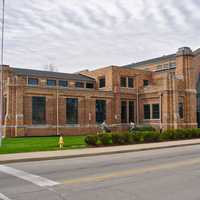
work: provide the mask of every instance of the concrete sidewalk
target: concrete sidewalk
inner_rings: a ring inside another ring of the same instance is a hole
[[[52,151],[38,152],[26,153],[10,154],[6,154],[0,155],[0,164],[3,164],[17,162],[38,161],[45,160],[62,159],[67,158],[86,157],[90,156],[103,155],[112,154],[123,153],[141,151],[157,149],[177,147],[195,145],[200,145],[200,139],[195,139],[191,140],[173,141],[156,143],[140,144],[133,145],[119,146],[107,147],[89,148],[83,149]]]

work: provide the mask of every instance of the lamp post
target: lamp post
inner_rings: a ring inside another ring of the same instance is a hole
[[[2,0],[2,26],[1,43],[1,76],[0,80],[1,78],[0,95],[0,147],[2,144],[3,128],[3,71],[4,55],[4,27],[5,17],[4,19],[5,15],[5,0]]]

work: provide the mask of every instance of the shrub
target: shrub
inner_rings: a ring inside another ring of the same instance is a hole
[[[124,141],[124,137],[123,139],[122,133],[112,133],[111,136],[113,145],[114,144],[124,144],[125,142]]]
[[[190,128],[192,129],[187,129],[185,130],[187,135],[186,135],[188,139],[195,138],[199,138],[200,136],[200,129],[194,128]]]
[[[124,133],[113,133],[112,136],[112,142],[115,144],[130,144],[134,143],[134,139],[133,134],[129,133],[130,132],[126,132]]]
[[[151,131],[155,131],[157,130],[153,127],[149,125],[145,125],[145,126],[136,127],[134,131],[133,130],[133,132],[137,131],[136,132],[140,131],[138,132]]]
[[[87,145],[96,146],[97,146],[98,140],[98,136],[96,135],[89,135],[85,137],[85,141]]]
[[[134,133],[133,134],[133,138],[134,142],[139,143],[144,142],[143,132],[136,132]]]
[[[186,137],[186,130],[182,129],[175,129],[177,130],[173,130],[173,138],[171,139],[177,140],[181,139],[185,139]]]
[[[174,140],[174,130],[170,130],[170,129],[166,131],[164,131],[164,132],[160,134],[160,139],[161,141]]]
[[[103,133],[98,135],[99,141],[102,143],[100,144],[107,145],[108,145],[112,143],[111,140],[111,135],[107,133]]]
[[[128,132],[123,134],[125,144],[130,144],[134,143],[134,139],[133,134],[132,134]]]
[[[160,133],[159,132],[151,131],[146,131],[142,133],[143,141],[146,142],[158,142],[160,139]]]

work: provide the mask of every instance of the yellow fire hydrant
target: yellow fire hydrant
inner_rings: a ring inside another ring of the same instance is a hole
[[[62,149],[64,145],[64,140],[62,135],[60,135],[59,140],[59,145],[60,149]]]

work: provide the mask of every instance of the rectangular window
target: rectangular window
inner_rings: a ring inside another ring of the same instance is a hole
[[[32,99],[32,124],[45,124],[46,118],[46,98],[44,97],[39,97],[33,96]]]
[[[163,65],[163,69],[169,69],[169,64],[168,63]]]
[[[36,78],[28,78],[28,85],[38,85],[38,79]]]
[[[86,88],[93,89],[94,87],[94,83],[86,83]]]
[[[3,100],[3,122],[5,125],[5,118],[7,110],[7,98],[4,97]]]
[[[132,122],[134,122],[135,121],[134,116],[134,101],[129,101],[129,123]]]
[[[84,88],[85,86],[84,82],[76,82],[75,85],[76,88]]]
[[[67,87],[68,86],[68,82],[65,80],[59,80],[59,86],[62,87]]]
[[[162,65],[158,65],[157,67],[156,65],[156,70],[162,70]]]
[[[150,104],[144,104],[144,119],[150,119]]]
[[[170,68],[175,68],[176,67],[176,63],[174,62],[173,62],[169,64]]]
[[[103,123],[106,119],[106,101],[104,100],[96,100],[96,123]]]
[[[67,98],[66,101],[66,123],[69,124],[78,124],[78,99],[74,98]]]
[[[178,111],[180,119],[183,119],[184,117],[184,106],[183,102],[179,102],[178,109]]]
[[[143,80],[143,85],[144,87],[149,85],[149,80]]]
[[[56,86],[56,80],[48,79],[47,82],[47,86]]]
[[[129,88],[133,88],[134,86],[134,79],[129,77],[128,80],[128,86]]]
[[[125,101],[121,101],[121,123],[127,123],[127,102]]]
[[[127,78],[125,77],[121,77],[120,80],[120,86],[123,87],[127,87]]]
[[[99,88],[102,88],[106,86],[106,82],[105,77],[104,78],[100,78],[99,81]]]
[[[158,104],[152,104],[152,118],[155,119],[160,119],[160,105]]]

